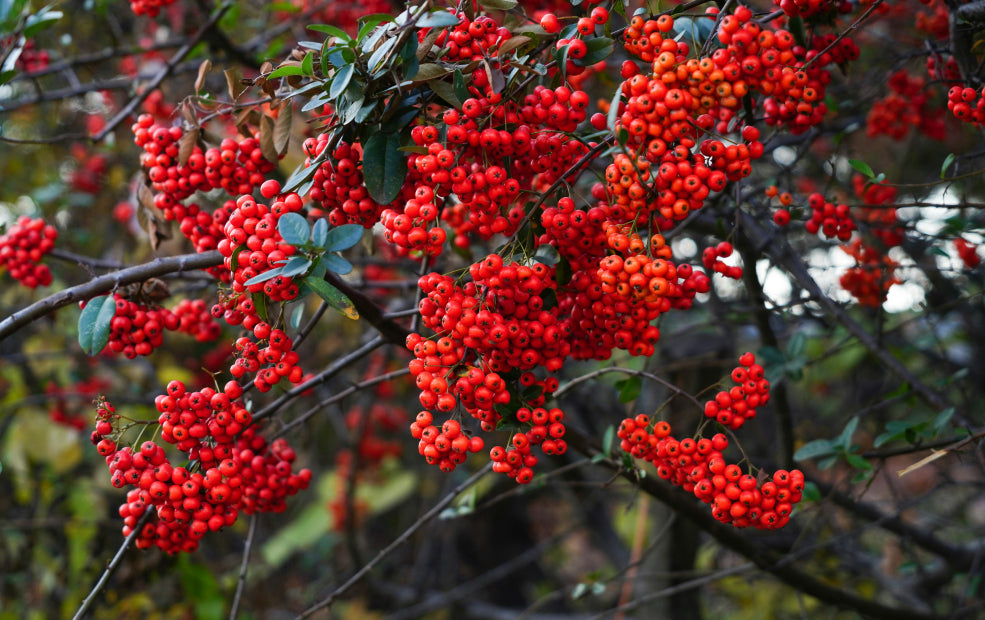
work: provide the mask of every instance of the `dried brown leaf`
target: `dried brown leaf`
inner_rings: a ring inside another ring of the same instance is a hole
[[[274,124],[273,133],[273,144],[278,156],[283,156],[287,151],[289,145],[291,133],[293,116],[293,109],[290,101],[283,101],[277,109],[278,115]]]
[[[268,161],[275,162],[278,160],[278,153],[274,143],[275,121],[270,117],[265,115],[260,118],[258,137],[257,136],[261,150],[264,156]]]
[[[212,66],[211,60],[207,59],[200,64],[196,80],[194,84],[195,92],[200,92],[203,88],[206,75],[210,70]]]

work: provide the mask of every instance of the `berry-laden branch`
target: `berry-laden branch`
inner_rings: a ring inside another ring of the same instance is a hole
[[[57,292],[30,305],[14,313],[0,322],[0,342],[22,327],[64,306],[77,302],[87,300],[125,285],[144,281],[148,279],[174,273],[208,268],[222,264],[223,256],[217,251],[183,255],[156,259],[150,262],[102,275],[82,284]]]
[[[309,617],[320,610],[331,606],[334,601],[362,579],[378,564],[397,548],[405,542],[422,527],[434,519],[464,491],[477,482],[492,469],[493,464],[489,463],[455,487],[447,495],[424,514],[371,560],[325,598],[310,607],[297,617],[298,620]]]
[[[891,620],[935,620],[940,616],[909,609],[888,606],[863,597],[853,592],[836,587],[792,565],[792,558],[747,538],[734,528],[718,522],[703,506],[693,501],[685,494],[651,477],[639,478],[633,471],[623,468],[620,463],[603,457],[598,462],[600,466],[615,472],[639,487],[644,492],[662,502],[717,540],[722,545],[742,555],[789,586],[836,607],[853,610],[867,617]],[[586,437],[573,429],[569,429],[567,436],[572,447],[588,455],[601,453]]]

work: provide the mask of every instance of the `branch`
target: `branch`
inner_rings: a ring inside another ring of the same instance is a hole
[[[231,606],[229,617],[230,620],[235,620],[237,616],[243,592],[245,588],[245,584],[249,566],[249,559],[251,552],[254,539],[256,533],[259,514],[255,512],[251,516],[249,528],[246,540],[245,540],[243,553],[237,585]]]
[[[208,252],[182,255],[156,259],[150,262],[103,275],[92,279],[88,282],[63,290],[46,297],[0,321],[0,342],[20,328],[68,304],[90,299],[101,294],[107,293],[121,286],[176,272],[208,268],[222,264],[223,258],[218,250]]]
[[[114,556],[93,588],[83,601],[75,615],[73,616],[73,620],[80,620],[88,612],[94,601],[96,596],[102,591],[109,579],[118,567],[125,553],[134,539],[138,536],[144,525],[155,511],[152,507],[148,507],[129,535],[124,540]]]
[[[325,277],[327,281],[347,296],[353,303],[360,316],[372,325],[387,342],[402,347],[406,346],[406,339],[410,331],[385,315],[384,311],[369,297],[332,272],[327,272]]]
[[[208,33],[218,21],[234,4],[230,1],[226,1],[216,9],[205,24],[169,59],[165,65],[149,82],[140,93],[135,96],[97,133],[91,138],[94,143],[100,142],[122,122],[131,115],[136,108],[159,86],[171,72],[192,50]]]
[[[644,492],[659,500],[717,540],[722,545],[740,554],[787,585],[836,607],[850,609],[868,617],[892,620],[937,620],[939,616],[905,608],[891,607],[863,597],[854,592],[836,587],[792,565],[792,558],[746,537],[733,527],[717,521],[704,504],[697,503],[694,497],[653,477],[638,478],[633,472],[622,468],[620,464],[607,458],[598,461],[599,465],[615,472],[637,486]],[[570,428],[565,437],[571,446],[587,455],[600,454],[598,450],[590,444],[587,437]]]
[[[430,509],[371,560],[325,598],[312,606],[297,617],[298,619],[307,618],[322,609],[331,606],[335,599],[342,595],[363,578],[373,568],[407,540],[422,527],[438,516],[459,494],[476,482],[491,470],[492,463],[490,462],[467,479],[458,485],[440,501]]]

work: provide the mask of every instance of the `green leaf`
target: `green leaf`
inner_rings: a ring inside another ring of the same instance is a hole
[[[63,12],[50,9],[50,7],[46,7],[37,13],[28,17],[26,21],[26,25],[22,33],[24,37],[30,38],[50,27],[57,21],[63,17]]]
[[[292,277],[306,272],[311,265],[311,260],[305,256],[301,255],[290,257],[281,267],[282,270],[281,275],[284,277]]]
[[[255,277],[251,278],[244,283],[244,286],[248,287],[265,282],[265,281],[270,280],[282,274],[282,267],[276,267],[278,268],[271,269],[259,274]]]
[[[310,230],[308,223],[304,217],[297,213],[292,212],[283,215],[278,222],[278,230],[285,243],[297,246],[304,245],[309,240]]]
[[[639,395],[642,388],[642,379],[638,376],[633,376],[619,382],[615,385],[620,389],[619,399],[622,404],[627,404],[635,400]]]
[[[308,276],[304,281],[316,294],[347,317],[354,319],[358,319],[359,315],[354,306],[349,298],[335,287],[322,279]]]
[[[357,22],[361,24],[356,37],[357,41],[361,42],[368,33],[379,24],[385,22],[393,22],[394,20],[393,16],[383,13],[377,13],[361,17]]]
[[[932,425],[935,432],[940,433],[949,423],[955,412],[955,407],[950,407],[939,413],[935,418]]]
[[[816,483],[812,482],[805,482],[802,492],[802,501],[813,502],[820,501],[822,497],[819,489]]]
[[[806,343],[806,336],[801,332],[796,332],[789,341],[787,345],[787,353],[786,351],[787,358],[795,358],[800,356],[804,351]]]
[[[352,270],[352,266],[350,262],[334,253],[329,252],[325,254],[320,258],[320,262],[329,270],[335,273],[342,275],[349,274]]]
[[[799,462],[812,459],[821,456],[825,456],[834,453],[835,449],[835,445],[831,440],[825,439],[816,439],[805,444],[793,454],[793,459]]]
[[[328,233],[328,223],[326,219],[320,219],[315,222],[312,230],[311,241],[314,246],[320,248],[325,248],[327,243]]]
[[[253,292],[251,295],[257,315],[264,321],[269,321],[267,306],[267,297],[261,292]]]
[[[848,162],[854,169],[871,179],[875,176],[875,175],[871,167],[865,162],[861,160],[855,159],[849,159]]]
[[[438,80],[428,81],[427,85],[434,93],[448,104],[454,108],[459,110],[463,107],[463,102],[458,96],[453,86],[445,82]]]
[[[612,448],[614,444],[615,432],[615,427],[609,424],[604,433],[602,446],[604,455],[607,457],[611,456]]]
[[[368,192],[375,201],[383,206],[395,200],[399,193],[407,174],[407,168],[405,156],[399,149],[400,145],[400,138],[398,134],[375,133],[364,145],[363,160],[363,174]]]
[[[303,75],[308,76],[314,76],[313,64],[314,55],[312,51],[308,51],[303,58],[301,67]]]
[[[296,332],[299,330],[305,309],[305,305],[302,303],[298,303],[291,313],[289,320],[289,324],[292,330]]]
[[[93,356],[101,352],[108,342],[111,322],[115,315],[116,309],[115,299],[113,295],[105,295],[88,300],[81,313],[78,324],[78,340],[84,352],[88,355]]]
[[[286,180],[282,191],[285,193],[296,191],[314,176],[319,166],[312,161],[312,165],[306,167],[303,163],[299,165],[287,180]],[[308,192],[297,192],[302,195]]]
[[[323,246],[325,250],[330,252],[346,250],[356,245],[361,239],[365,230],[360,224],[347,224],[335,227],[328,231],[325,244]]]
[[[617,122],[619,118],[619,110],[622,93],[622,83],[620,82],[610,102],[610,108],[607,117],[607,126],[610,131],[615,131]]]
[[[605,59],[610,56],[614,48],[613,40],[606,37],[597,37],[586,41],[587,50],[585,56],[579,59],[574,59],[574,64],[581,66],[588,66],[593,65]]]
[[[834,440],[834,443],[846,451],[848,451],[851,445],[851,440],[857,428],[859,421],[859,417],[855,416],[847,423],[839,437]]]
[[[267,75],[267,79],[272,79],[287,76],[298,76],[303,75],[303,71],[301,65],[284,65],[277,68],[272,71]]]
[[[459,69],[456,69],[453,74],[453,85],[455,94],[458,99],[463,102],[470,98],[470,94],[466,86],[463,72]]]
[[[861,456],[853,453],[845,453],[845,459],[849,465],[857,469],[864,470],[866,471],[872,469],[871,463]]]
[[[335,26],[326,24],[311,24],[306,26],[306,29],[336,37],[346,42],[351,42],[352,38],[343,30]]]
[[[517,0],[478,0],[478,4],[488,9],[507,11],[516,7],[518,3]]]
[[[417,26],[421,28],[431,28],[453,26],[459,24],[461,20],[454,13],[440,9],[423,17],[417,21]]]
[[[13,77],[17,75],[17,69],[10,69],[5,71],[0,72],[0,85],[4,84],[11,80]]]
[[[949,153],[944,160],[941,167],[940,172],[940,178],[942,179],[946,178],[946,173],[955,160],[956,158],[955,153]]]
[[[354,65],[348,64],[337,71],[332,80],[329,90],[329,98],[332,100],[337,100],[345,90],[353,76],[355,69]]]

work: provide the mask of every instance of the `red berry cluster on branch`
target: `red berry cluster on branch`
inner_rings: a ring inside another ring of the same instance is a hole
[[[432,414],[427,411],[421,411],[410,426],[412,437],[419,440],[418,447],[419,454],[423,456],[428,464],[435,465],[444,472],[453,472],[457,465],[464,463],[469,453],[475,453],[481,451],[485,445],[481,437],[464,435],[460,424],[457,420],[449,419],[443,422],[440,429],[432,424],[433,420]]]
[[[161,9],[174,3],[177,0],[130,0],[130,6],[135,15],[140,16],[145,15],[151,18],[155,17],[160,13]]]
[[[879,307],[886,299],[888,291],[893,284],[902,283],[895,273],[898,263],[877,249],[864,243],[861,239],[854,239],[850,244],[842,246],[842,250],[856,260],[856,266],[848,269],[840,278],[840,285],[857,299],[860,305],[875,308]]]
[[[770,384],[764,377],[764,368],[755,362],[753,353],[746,353],[739,357],[740,365],[732,370],[731,377],[736,385],[728,390],[719,391],[713,400],[706,401],[704,411],[706,417],[715,419],[718,423],[733,430],[737,430],[749,419],[755,417],[757,408],[769,401]]]
[[[947,107],[956,118],[964,122],[980,124],[985,123],[985,86],[980,91],[970,87],[955,86],[951,87],[948,92],[948,100]]]
[[[830,202],[826,202],[822,194],[816,192],[808,196],[808,205],[812,210],[812,217],[805,222],[805,229],[812,234],[817,234],[820,230],[826,238],[832,239],[836,238],[842,241],[848,241],[856,227],[851,215],[850,208],[844,204],[835,205]]]
[[[144,423],[126,423],[111,404],[103,400],[98,401],[93,441],[112,473],[112,484],[117,487],[133,486],[119,512],[124,521],[123,533],[128,536],[147,510],[155,510],[154,517],[143,525],[135,543],[138,548],[156,546],[169,553],[194,551],[205,533],[231,526],[241,512],[282,512],[286,507],[285,498],[308,486],[311,476],[309,469],[293,473],[294,450],[281,438],[270,444],[257,432],[259,425],[252,422],[252,416],[237,399],[243,394],[240,385],[230,381],[221,392],[210,388],[189,392],[181,382],[171,381],[166,392],[154,400],[160,415],[158,422],[163,440],[176,446],[193,465],[173,466],[163,447],[152,441],[145,441],[137,448],[122,444],[128,427]]]
[[[896,140],[901,140],[907,136],[911,128],[916,128],[929,137],[940,140],[944,138],[943,109],[930,109],[929,104],[933,91],[927,88],[924,79],[917,77],[912,77],[903,69],[893,73],[888,82],[891,92],[885,97],[874,102],[867,116],[867,125],[866,132],[868,136],[887,135]]]
[[[529,430],[515,433],[507,447],[495,446],[490,450],[490,457],[493,463],[493,471],[515,479],[519,484],[526,484],[532,481],[534,474],[533,468],[538,464],[538,457],[531,452],[532,446],[540,446],[542,452],[547,455],[563,454],[567,449],[567,444],[563,438],[566,430],[563,423],[564,415],[562,410],[554,408],[548,410],[541,407],[531,409],[523,407],[516,412],[516,420],[522,424],[530,424]]]
[[[14,278],[29,288],[36,288],[40,286],[48,286],[52,281],[52,275],[47,265],[39,264],[43,257],[53,249],[58,233],[56,229],[41,218],[30,218],[23,215],[0,236],[0,266],[5,267]]]
[[[721,241],[714,247],[709,247],[704,250],[702,256],[702,261],[705,268],[709,273],[712,272],[719,273],[725,277],[731,278],[737,280],[742,278],[743,271],[741,266],[733,265],[728,265],[720,259],[730,257],[733,253],[733,249],[732,244],[726,241]]]

